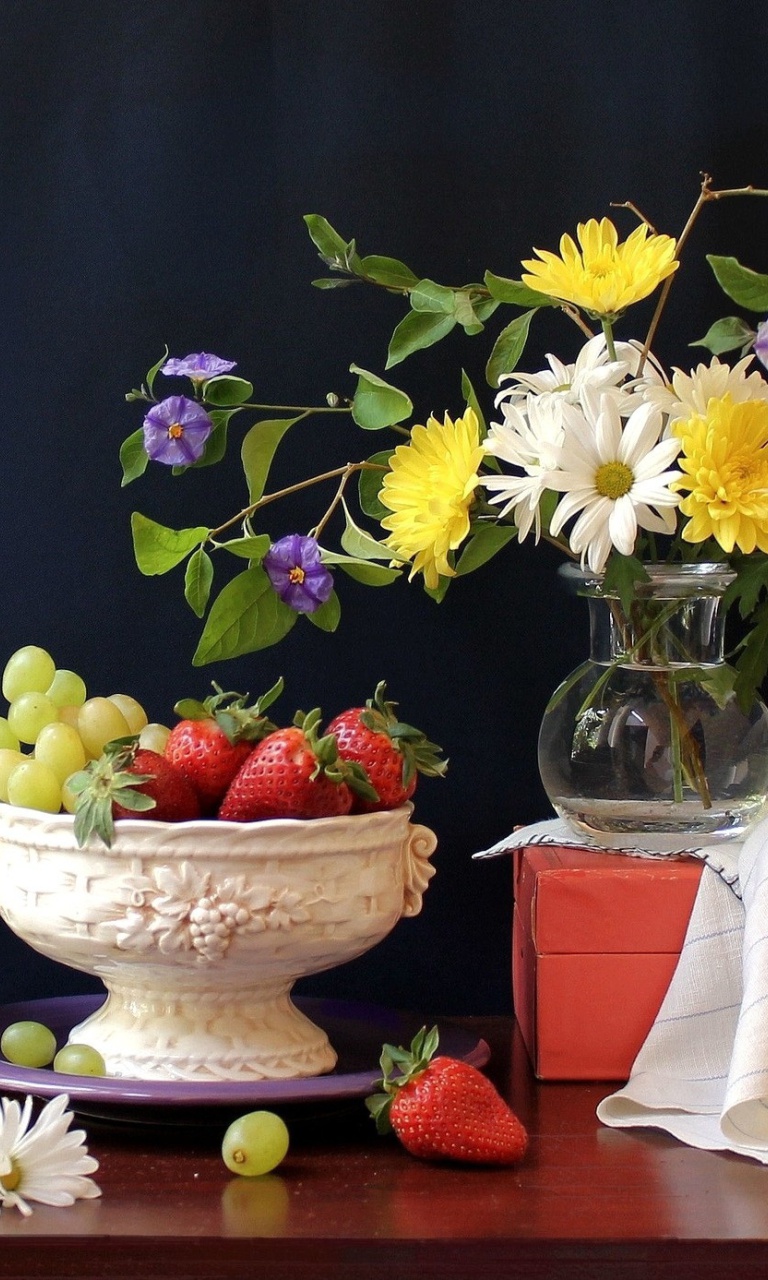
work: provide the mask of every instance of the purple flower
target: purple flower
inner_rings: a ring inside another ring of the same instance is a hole
[[[170,358],[162,367],[161,372],[168,376],[186,376],[196,383],[203,382],[215,376],[227,373],[236,367],[236,362],[226,360],[211,354],[203,352],[190,354],[183,358]]]
[[[768,367],[768,319],[758,326],[755,340],[753,344],[754,350],[758,358],[764,366]]]
[[[263,565],[274,588],[282,601],[297,612],[312,613],[328,600],[333,590],[333,576],[320,559],[320,547],[314,538],[297,534],[291,534],[272,544],[263,561]]]
[[[206,441],[212,430],[213,424],[210,417],[200,405],[184,396],[172,396],[153,406],[144,419],[143,429],[145,450],[151,460],[168,465],[188,465],[197,461],[203,454]]]

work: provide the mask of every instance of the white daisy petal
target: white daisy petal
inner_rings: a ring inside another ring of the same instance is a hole
[[[0,1099],[0,1178],[14,1182],[14,1186],[4,1186],[0,1181],[0,1207],[17,1209],[26,1216],[31,1212],[29,1200],[55,1206],[69,1205],[79,1198],[95,1198],[101,1191],[88,1175],[97,1171],[98,1161],[88,1154],[84,1141],[86,1134],[81,1130],[71,1130],[72,1113],[67,1110],[69,1098],[63,1093],[51,1099],[42,1109],[34,1124],[30,1123],[32,1116],[32,1099],[27,1097],[22,1111],[14,1100]]]

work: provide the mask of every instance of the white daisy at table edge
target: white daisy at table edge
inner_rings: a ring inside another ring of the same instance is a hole
[[[601,572],[613,547],[626,556],[633,552],[639,527],[657,533],[674,533],[679,498],[667,486],[681,474],[670,466],[679,454],[679,442],[672,438],[660,439],[665,416],[651,403],[643,402],[623,424],[616,400],[610,395],[585,396],[583,412],[573,406],[564,406],[564,437],[557,467],[546,476],[547,487],[565,493],[554,513],[549,530],[556,538],[570,519],[577,517],[568,536],[570,547],[593,572]]]
[[[61,1093],[48,1101],[32,1124],[32,1098],[27,1095],[22,1108],[16,1100],[0,1097],[0,1209],[16,1207],[26,1217],[32,1212],[28,1200],[52,1206],[67,1206],[82,1198],[91,1199],[101,1195],[100,1189],[89,1176],[98,1169],[98,1161],[88,1154],[85,1131],[69,1129],[74,1114],[68,1110],[69,1096]]]

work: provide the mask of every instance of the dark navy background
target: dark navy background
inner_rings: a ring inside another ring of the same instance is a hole
[[[633,200],[660,231],[678,234],[696,197],[701,169],[713,173],[716,185],[768,184],[764,6],[670,0],[472,0],[330,0],[193,0],[161,6],[118,0],[7,0],[0,51],[0,306],[4,440],[0,465],[2,549],[2,660],[23,643],[40,643],[87,679],[91,692],[130,691],[161,721],[181,694],[206,695],[212,680],[256,694],[284,674],[286,710],[320,704],[330,714],[366,698],[384,677],[404,716],[426,729],[452,759],[448,780],[421,784],[416,815],[439,834],[438,869],[419,919],[403,923],[370,956],[307,984],[304,989],[445,1013],[506,1011],[510,1004],[510,869],[507,860],[473,864],[472,853],[547,811],[534,760],[538,725],[548,694],[586,652],[586,618],[559,590],[549,550],[523,545],[454,587],[438,607],[414,584],[375,591],[341,581],[342,627],[329,637],[302,620],[283,645],[221,667],[190,667],[199,625],[183,601],[181,575],[144,580],[133,564],[128,518],[135,507],[166,524],[216,522],[243,504],[236,448],[227,466],[174,480],[159,467],[121,491],[118,445],[141,422],[141,408],[123,401],[168,343],[174,355],[205,349],[235,360],[263,402],[322,403],[327,392],[352,393],[351,362],[383,374],[389,335],[403,311],[396,299],[369,289],[321,293],[309,284],[322,270],[301,218],[321,212],[364,252],[397,255],[419,273],[452,285],[482,278],[485,269],[514,277],[534,244],[551,247],[580,220],[609,213],[611,201]],[[690,242],[657,348],[668,361],[690,364],[689,342],[730,309],[702,262],[704,252],[733,253],[758,270],[768,270],[768,207],[756,199],[707,208]],[[461,411],[460,370],[465,367],[491,409],[482,369],[504,311],[481,338],[452,337],[385,375],[412,394],[419,416]],[[390,442],[324,419],[297,428],[275,477],[288,482]],[[87,989],[89,982],[34,955],[0,930],[0,1000]],[[579,336],[563,317],[550,315],[535,330],[524,367],[539,368],[548,349],[573,358]],[[272,534],[310,526],[322,507],[307,503],[273,516]]]

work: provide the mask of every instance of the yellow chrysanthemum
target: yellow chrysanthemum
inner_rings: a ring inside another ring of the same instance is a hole
[[[381,503],[393,513],[380,522],[390,535],[384,540],[398,560],[412,562],[410,577],[422,572],[427,588],[437,588],[440,575],[453,576],[455,572],[448,558],[467,536],[470,528],[469,513],[475,490],[480,482],[479,469],[484,456],[477,417],[470,407],[454,422],[446,413],[444,423],[431,416],[426,425],[413,426],[410,443],[396,448],[390,460],[390,470],[385,476],[380,494]]]
[[[570,235],[564,235],[560,242],[560,256],[547,250],[533,249],[540,260],[526,260],[521,264],[531,274],[522,274],[522,282],[530,288],[583,309],[593,316],[613,317],[652,293],[659,283],[674,272],[679,265],[675,258],[676,242],[670,236],[651,233],[643,222],[620,245],[616,228],[608,218],[599,221],[592,219],[577,227],[578,247]]]
[[[690,491],[680,504],[680,511],[689,518],[682,531],[683,538],[690,543],[701,543],[712,536],[728,554],[737,548],[746,554],[758,550],[768,553],[768,403],[764,400],[735,401],[727,395],[709,400],[705,412],[674,422],[671,429],[683,442],[678,464],[685,475],[670,487]]]

